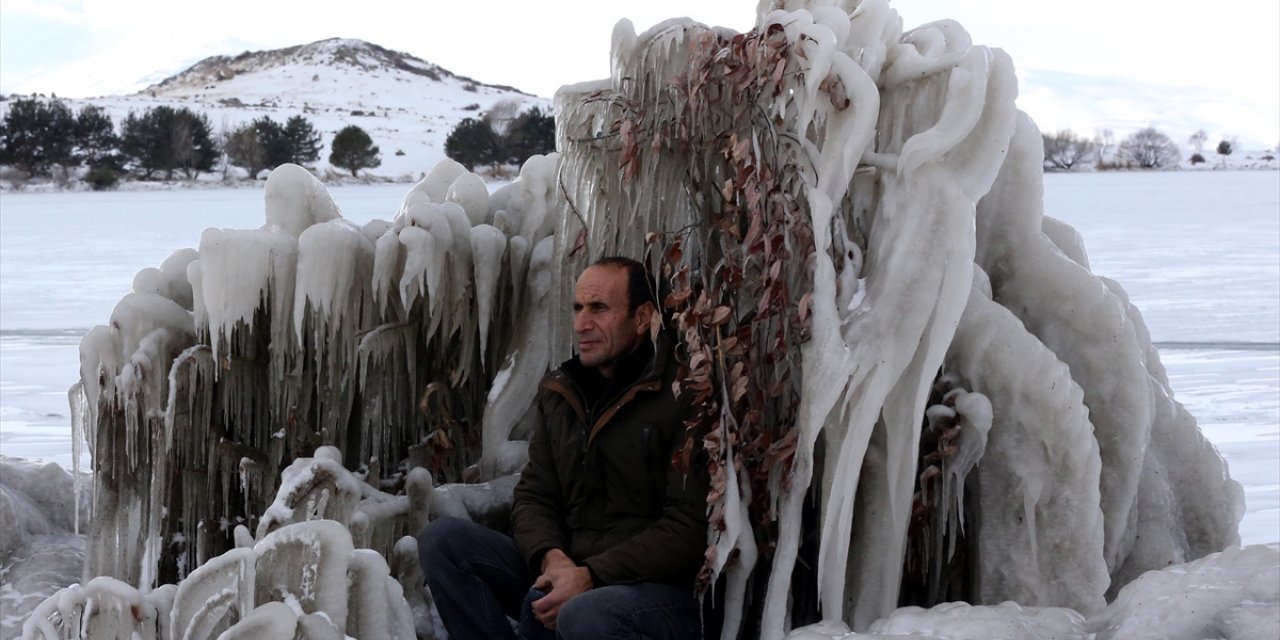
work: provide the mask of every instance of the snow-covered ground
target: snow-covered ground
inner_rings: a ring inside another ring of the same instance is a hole
[[[1243,544],[1280,543],[1280,216],[1280,172],[1167,172],[1046,175],[1045,212],[1075,225],[1084,237],[1094,272],[1118,280],[1144,314],[1178,396],[1229,461],[1232,475],[1245,485],[1248,514],[1241,526]],[[174,250],[195,245],[205,227],[252,228],[262,224],[262,191],[254,189],[94,193],[0,194],[0,454],[51,460],[69,468],[71,460],[66,389],[79,377],[77,350],[80,336],[93,325],[104,323],[140,268],[158,265]],[[391,217],[409,185],[335,187],[332,192],[345,216],[355,221]],[[5,578],[0,567],[0,602],[8,611],[17,596],[31,596]]]

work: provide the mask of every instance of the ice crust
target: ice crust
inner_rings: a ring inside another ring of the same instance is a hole
[[[298,459],[288,468],[272,511],[301,515],[288,524],[264,515],[258,536],[250,537],[244,526],[236,529],[237,547],[204,562],[177,584],[141,590],[106,575],[61,590],[36,607],[23,627],[23,638],[141,638],[200,640],[226,638],[292,637],[293,629],[306,629],[305,637],[345,637],[406,640],[416,638],[415,615],[383,555],[367,548],[356,548],[352,533],[362,518],[366,526],[385,527],[399,517],[418,529],[432,499],[417,492],[432,490],[419,484],[409,490],[418,501],[382,495],[336,463],[341,454],[331,447],[321,447],[312,458]],[[416,546],[397,564],[416,563]],[[317,498],[333,508],[323,513],[316,509]],[[16,475],[30,481],[37,475],[24,471]]]
[[[794,456],[767,469],[747,469],[729,437],[723,438],[726,489],[715,498],[724,526],[709,532],[710,572],[725,595],[725,639],[748,627],[763,637],[1078,637],[1117,632],[1141,617],[1124,587],[1152,570],[1185,565],[1190,582],[1158,582],[1171,592],[1245,575],[1244,557],[1266,564],[1274,551],[1232,550],[1243,505],[1241,488],[1173,395],[1141,318],[1118,284],[1091,274],[1082,238],[1069,225],[1042,215],[1040,132],[1016,107],[1017,82],[1005,52],[974,44],[960,24],[945,20],[906,30],[886,0],[850,2],[761,1],[757,27],[785,38],[784,91],[759,98],[759,126],[787,142],[775,151],[803,168],[784,183],[812,232],[813,251],[787,265],[783,278],[810,294],[807,340],[799,349],[790,389],[799,399]],[[638,176],[626,179],[614,130],[621,104],[640,113],[684,109],[667,85],[707,46],[734,34],[675,18],[639,34],[625,19],[614,29],[610,79],[564,87],[556,97],[559,154],[529,158],[516,181],[494,192],[454,161],[442,161],[412,187],[391,219],[352,226],[310,172],[287,164],[266,182],[265,225],[253,230],[207,230],[198,244],[139,274],[107,326],[94,328],[81,343],[81,381],[69,395],[95,465],[88,576],[107,575],[45,603],[33,628],[71,624],[76,606],[112,613],[149,599],[160,638],[182,626],[203,637],[247,638],[263,633],[400,637],[438,630],[408,536],[441,514],[466,517],[503,529],[516,472],[527,458],[528,412],[543,373],[573,352],[567,302],[577,270],[603,254],[643,256],[652,239],[707,224],[705,211],[685,183],[691,167],[719,167],[723,157],[689,142],[640,144]],[[940,464],[936,525],[928,532],[926,564],[935,579],[959,552],[970,556],[963,583],[972,604],[942,604],[938,588],[929,593],[931,609],[898,608],[925,427],[936,422],[956,428],[957,445]],[[1264,628],[1279,599],[1267,582],[1244,603],[1189,622],[1233,637]],[[811,593],[823,623],[791,631],[799,592]],[[676,265],[705,270],[705,254],[689,250]],[[752,471],[768,475],[768,496],[752,495]],[[814,566],[813,584],[794,582],[805,564]],[[751,510],[768,503],[769,523]]]

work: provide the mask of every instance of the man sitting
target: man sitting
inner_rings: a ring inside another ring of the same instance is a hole
[[[691,414],[687,399],[673,397],[672,386],[676,369],[668,339],[650,340],[650,321],[657,310],[643,265],[627,258],[603,258],[587,268],[577,281],[574,296],[574,331],[578,354],[543,379],[536,402],[540,420],[529,445],[529,461],[514,492],[513,538],[464,520],[441,517],[419,535],[420,557],[438,610],[451,637],[457,640],[516,637],[507,616],[518,619],[521,637],[600,638],[686,639],[700,637],[700,609],[692,588],[707,545],[706,499],[708,484],[705,464],[673,462],[686,436],[684,421]]]

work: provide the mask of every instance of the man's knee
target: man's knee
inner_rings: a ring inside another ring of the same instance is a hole
[[[613,638],[626,622],[620,619],[620,612],[611,606],[612,600],[598,597],[600,591],[588,591],[571,599],[562,606],[556,621],[557,637],[566,640],[582,640],[604,638]]]
[[[457,541],[466,539],[467,530],[475,524],[460,518],[445,516],[432,521],[417,535],[419,555],[419,560],[425,572],[432,565],[438,564],[443,561],[447,562],[454,554],[453,548]]]

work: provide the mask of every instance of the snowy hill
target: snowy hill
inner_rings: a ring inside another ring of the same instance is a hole
[[[327,159],[333,136],[344,127],[353,124],[363,128],[381,149],[382,166],[362,173],[390,180],[415,180],[444,157],[443,144],[450,130],[463,118],[478,116],[499,102],[514,101],[521,112],[534,106],[550,109],[550,100],[525,93],[511,87],[490,85],[456,74],[424,60],[360,40],[334,38],[282,49],[210,57],[136,94],[65,101],[75,111],[86,103],[105,107],[118,127],[130,110],[138,113],[161,104],[207,113],[216,135],[266,115],[281,123],[295,115],[305,116],[322,135],[322,152],[315,168],[322,174],[330,168]],[[206,181],[218,178],[205,174]]]

